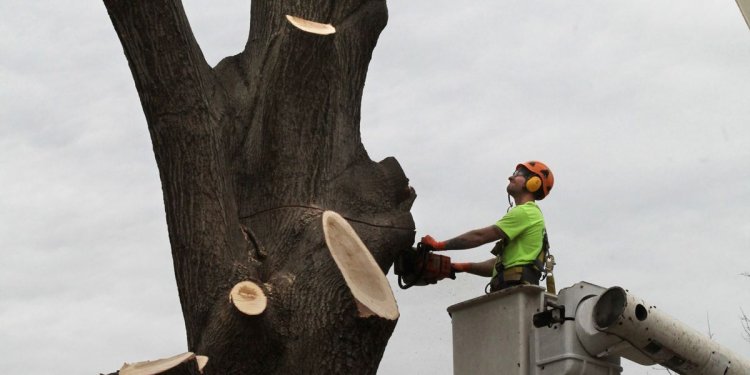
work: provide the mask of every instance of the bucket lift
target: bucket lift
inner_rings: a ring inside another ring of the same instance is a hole
[[[580,282],[572,286],[561,290],[558,295],[548,294],[539,286],[517,286],[450,306],[448,311],[452,318],[453,330],[454,375],[502,374],[507,375],[616,375],[622,374],[621,357],[643,365],[659,364],[680,374],[689,375],[750,375],[750,362],[718,344],[699,332],[678,321],[620,287],[605,288],[585,282]]]

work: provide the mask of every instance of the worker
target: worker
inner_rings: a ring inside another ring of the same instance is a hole
[[[554,177],[551,171],[544,163],[537,161],[529,161],[517,165],[515,170],[508,179],[507,192],[510,207],[505,215],[494,224],[484,228],[472,230],[446,241],[438,241],[429,235],[423,236],[421,242],[437,251],[471,249],[494,241],[498,241],[492,252],[494,257],[483,262],[471,263],[451,263],[454,272],[465,272],[491,278],[488,291],[493,292],[515,285],[526,284],[539,285],[546,251],[548,247],[545,225],[543,215],[536,202],[545,198],[553,187]],[[511,197],[515,204],[511,203]]]

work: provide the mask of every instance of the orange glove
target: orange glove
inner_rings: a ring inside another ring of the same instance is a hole
[[[429,235],[425,235],[427,236],[422,237],[421,242],[436,251],[445,250],[445,242],[443,241],[437,241],[432,237]]]
[[[469,272],[471,267],[471,263],[453,263],[452,262],[451,267],[454,272]]]

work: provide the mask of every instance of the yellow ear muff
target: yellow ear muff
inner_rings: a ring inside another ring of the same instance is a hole
[[[541,188],[542,184],[542,180],[537,176],[532,176],[526,180],[526,182],[525,186],[528,191],[533,193],[537,191]]]

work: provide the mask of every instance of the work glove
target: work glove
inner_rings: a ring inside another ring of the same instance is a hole
[[[441,251],[441,250],[445,250],[445,242],[443,241],[437,241],[432,237],[429,235],[423,236],[420,242],[424,244],[432,250]]]
[[[465,272],[469,272],[471,265],[471,263],[451,263],[451,268],[454,273]]]

